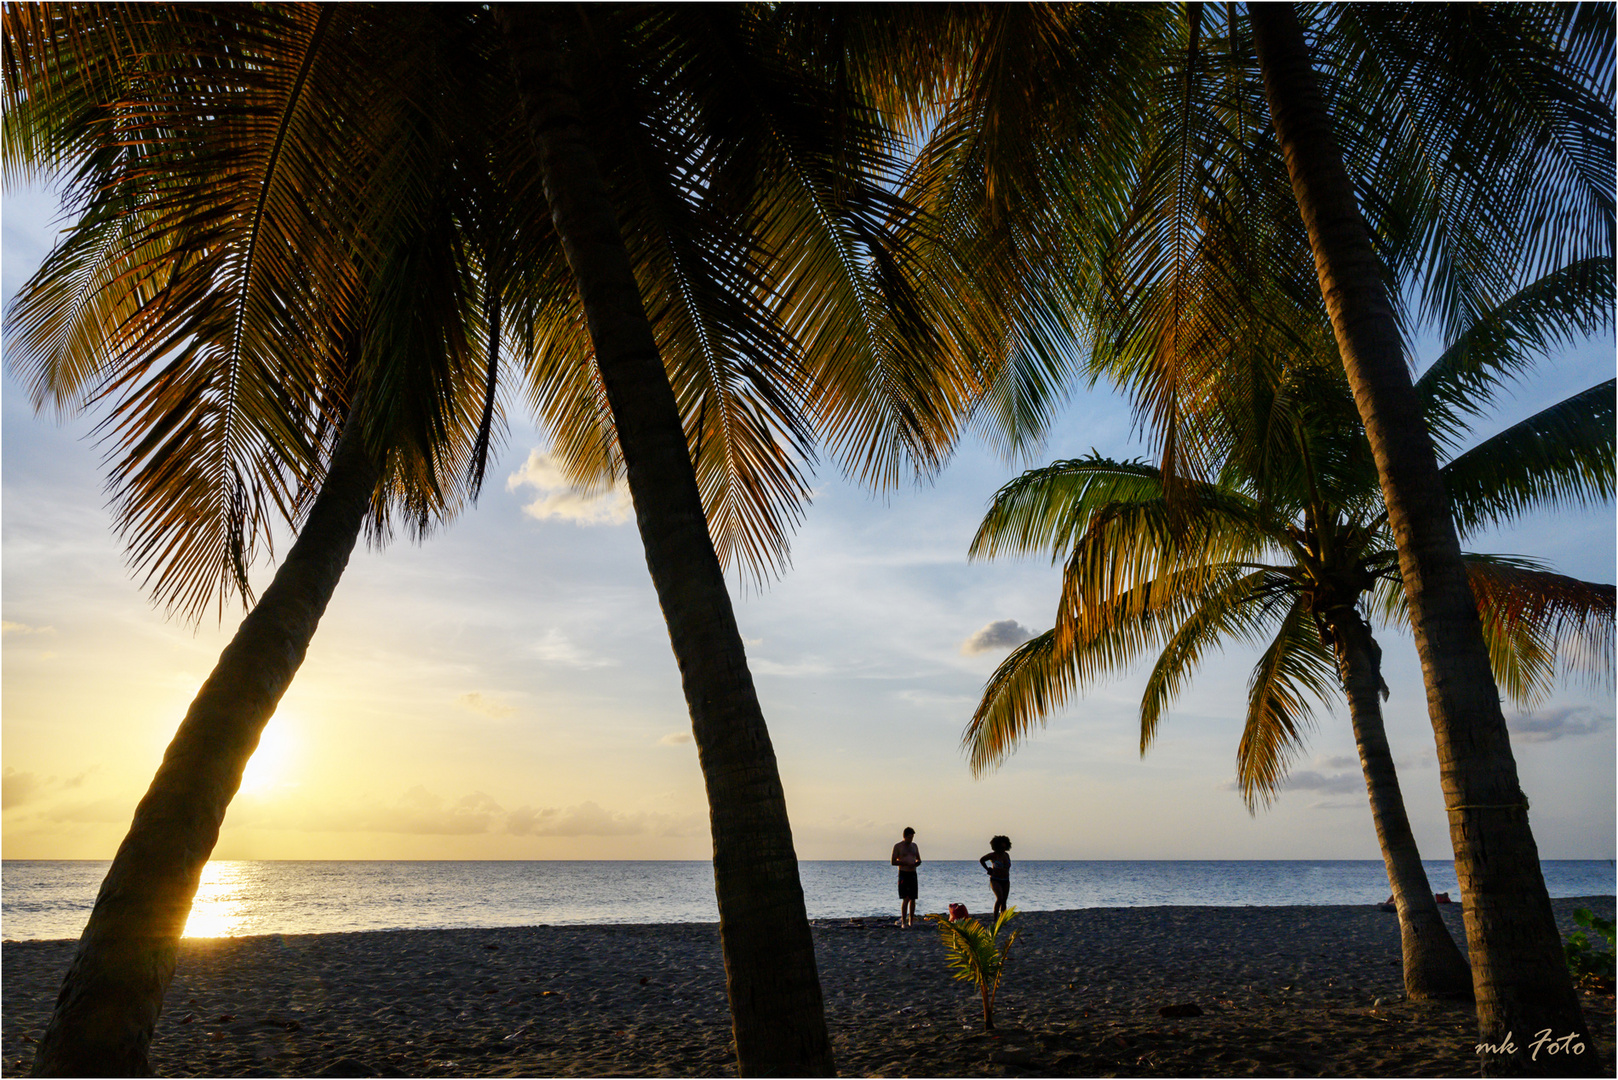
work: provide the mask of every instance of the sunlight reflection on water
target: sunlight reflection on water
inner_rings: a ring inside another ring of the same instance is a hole
[[[248,932],[250,903],[248,898],[252,863],[231,861],[211,861],[204,869],[196,896],[183,935],[187,937],[227,937]]]

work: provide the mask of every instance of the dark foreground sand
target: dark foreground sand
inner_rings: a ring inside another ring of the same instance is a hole
[[[818,922],[814,932],[839,1069],[847,1075],[978,1076],[1310,1075],[1477,1076],[1475,1024],[1468,1006],[1403,1002],[1396,918],[1373,907],[1163,907],[1026,913],[996,1012],[998,1037],[984,1035],[975,992],[947,975],[933,928],[900,931],[891,919]],[[672,924],[277,936],[187,941],[154,1043],[151,1063],[165,1075],[387,1076],[718,1075],[734,1071],[716,927]],[[3,946],[3,1075],[25,1073],[74,943],[10,942]],[[1613,1063],[1614,1006],[1611,995],[1583,996],[1606,1063]],[[1612,918],[1613,897],[1554,900],[1564,931],[1580,905]],[[1160,1007],[1197,1004],[1200,1016],[1164,1019]],[[1446,913],[1458,941],[1463,940],[1458,907]]]

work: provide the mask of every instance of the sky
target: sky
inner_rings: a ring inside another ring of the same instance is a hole
[[[1019,637],[1051,626],[1060,573],[1044,559],[967,562],[965,550],[994,490],[1029,465],[1084,453],[1146,457],[1122,400],[1101,390],[1076,393],[1036,461],[1007,462],[969,440],[935,482],[872,496],[823,464],[785,576],[762,589],[732,587],[738,620],[781,768],[800,859],[883,859],[908,825],[927,859],[977,858],[994,832],[1011,835],[1019,859],[1377,859],[1379,855],[1344,704],[1317,709],[1317,725],[1278,802],[1250,815],[1234,787],[1234,759],[1255,652],[1237,647],[1209,657],[1142,757],[1137,726],[1144,662],[1060,711],[997,771],[974,780],[958,744],[985,680]],[[711,854],[705,797],[672,653],[625,498],[588,499],[562,488],[547,460],[545,439],[508,400],[508,434],[479,505],[422,543],[356,550],[294,682],[268,726],[213,853],[219,859],[707,859]],[[107,508],[94,416],[39,416],[8,369],[0,394],[0,748],[4,780],[1,849],[6,859],[110,859],[179,721],[240,619],[240,609],[195,625],[165,619],[127,571]],[[1542,858],[1613,858],[1615,845],[1615,709],[1612,689],[1567,683],[1529,710],[1505,708]],[[1427,859],[1451,857],[1418,664],[1408,635],[1383,630],[1386,721],[1417,843]],[[1613,582],[1615,550],[1612,506],[1529,520],[1473,542],[1474,550],[1530,554],[1580,578]],[[1481,427],[1490,432],[1614,374],[1611,338],[1584,342],[1547,362]],[[0,208],[0,269],[7,301],[51,245],[55,200],[40,190],[14,189]],[[262,589],[274,567],[261,563],[253,580]]]

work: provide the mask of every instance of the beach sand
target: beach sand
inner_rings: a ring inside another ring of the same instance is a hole
[[[1470,1005],[1402,1001],[1397,918],[1372,907],[1118,908],[1026,913],[996,1008],[997,1037],[984,1034],[975,990],[949,978],[935,929],[899,930],[891,918],[815,922],[818,957],[839,1071],[845,1075],[922,1076],[1334,1075],[1421,1076],[1477,1075],[1476,1028]],[[160,1075],[371,1076],[725,1075],[734,1071],[717,928],[710,923],[412,931],[186,940],[150,1056]],[[74,944],[60,942],[6,942],[1,953],[3,1075],[25,1074]],[[1584,993],[1584,1005],[1606,1062],[1613,1062],[1614,1002],[1609,994]],[[1565,932],[1577,906],[1613,917],[1611,896],[1552,901]],[[1202,1015],[1166,1019],[1161,1007],[1197,1005]],[[1445,913],[1464,949],[1458,905]]]

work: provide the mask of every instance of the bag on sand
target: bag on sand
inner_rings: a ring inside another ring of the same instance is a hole
[[[950,921],[955,921],[969,917],[969,911],[964,904],[956,903],[949,903],[948,908]]]

